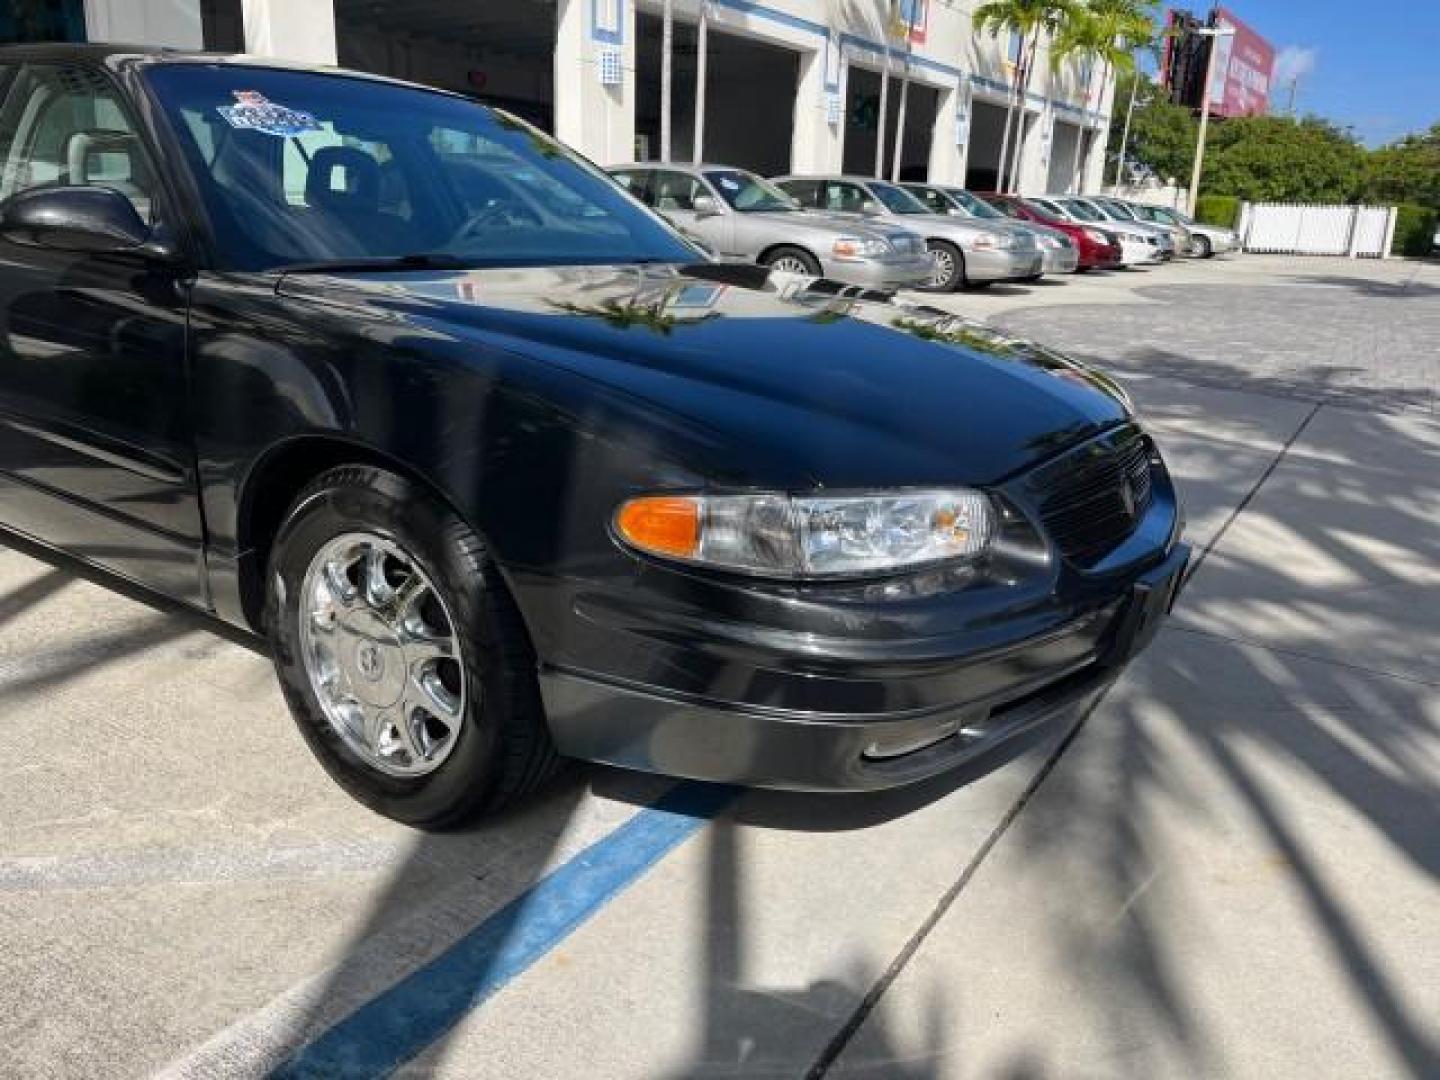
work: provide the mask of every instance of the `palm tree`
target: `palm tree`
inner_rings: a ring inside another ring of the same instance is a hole
[[[1088,110],[1098,68],[1101,74],[1100,96],[1102,100],[1112,72],[1135,69],[1134,52],[1138,41],[1153,39],[1155,31],[1152,17],[1145,9],[1151,6],[1148,0],[1091,0],[1087,6],[1077,7],[1056,35],[1051,52],[1051,71],[1057,71],[1071,60],[1087,61],[1082,100],[1082,112]],[[1083,129],[1076,135],[1072,163],[1072,186],[1078,191],[1082,186],[1081,167]]]
[[[1011,125],[1017,114],[1017,99],[1019,105],[1013,168],[1008,170],[1011,183],[1015,182],[1026,134],[1024,106],[1027,98],[1034,57],[1042,33],[1054,34],[1068,21],[1075,6],[1074,0],[987,0],[975,10],[972,20],[976,32],[988,32],[996,38],[1002,30],[1020,35],[1020,50],[1017,58],[1018,80],[1011,92],[1007,107],[1006,122],[1002,144],[997,190],[1006,192],[1007,156],[1010,145]]]

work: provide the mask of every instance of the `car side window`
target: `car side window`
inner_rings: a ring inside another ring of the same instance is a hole
[[[778,183],[779,187],[798,201],[803,207],[814,208],[820,205],[821,182],[811,179],[791,179]]]
[[[613,174],[615,180],[632,195],[648,205],[654,206],[651,196],[652,185],[647,182],[649,174],[648,170],[628,170]]]
[[[824,209],[837,212],[854,213],[863,213],[867,198],[866,193],[859,185],[846,182],[826,181],[824,195]]]
[[[912,193],[918,195],[930,210],[939,214],[949,214],[953,208],[947,199],[938,191],[932,188],[909,188]]]
[[[663,170],[654,171],[651,185],[653,193],[653,205],[659,212],[674,211],[693,211],[695,197],[702,193],[699,180],[687,174]]]
[[[27,66],[22,70],[0,114],[0,201],[31,188],[54,185],[104,186],[117,191],[130,200],[143,220],[153,223],[154,180],[136,129],[125,113],[116,92],[99,72],[80,67],[56,66]]]

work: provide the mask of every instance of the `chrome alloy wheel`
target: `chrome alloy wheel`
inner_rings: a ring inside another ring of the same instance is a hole
[[[809,276],[813,273],[801,258],[791,255],[783,255],[768,264],[770,269],[800,275]]]
[[[370,533],[346,533],[331,540],[315,554],[304,576],[299,611],[303,659],[312,688],[329,723],[354,753],[379,771],[395,777],[421,777],[438,769],[454,748],[466,716],[468,680],[454,619],[438,592],[413,557],[391,541]]]
[[[955,258],[950,251],[942,247],[931,248],[932,265],[930,279],[930,285],[934,288],[940,288],[946,286],[953,278],[956,271]]]

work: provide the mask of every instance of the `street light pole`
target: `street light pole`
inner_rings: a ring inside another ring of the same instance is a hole
[[[1199,183],[1202,169],[1208,123],[1210,100],[1217,42],[1212,39],[1207,59],[1206,72],[1202,89],[1201,115],[1197,145],[1192,171],[1187,210],[1192,217],[1195,213]],[[1236,31],[1230,27],[1215,27],[1197,30],[1197,35],[1214,39],[1233,35]]]

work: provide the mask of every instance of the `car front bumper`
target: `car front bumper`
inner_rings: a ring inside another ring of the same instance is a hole
[[[973,282],[992,282],[1025,279],[1043,273],[1043,256],[1039,249],[1018,251],[1012,250],[964,250],[966,279]]]
[[[800,711],[695,697],[553,669],[541,670],[541,691],[557,748],[568,756],[683,777],[801,790],[875,790],[913,783],[957,767],[1047,720],[1079,713],[1152,641],[1183,584],[1190,548],[1177,543],[1165,559],[1134,581],[1122,596],[1050,631],[983,654],[950,660],[948,676],[968,690],[962,699],[941,707],[869,711]],[[871,697],[867,673],[888,681],[887,698],[904,689],[903,663],[875,660],[869,671],[857,665],[853,697],[858,707]]]
[[[1074,247],[1063,249],[1043,249],[1043,271],[1048,274],[1068,274],[1076,271],[1079,264],[1078,252]]]
[[[1159,247],[1140,241],[1134,241],[1126,239],[1121,242],[1121,265],[1127,266],[1138,265],[1152,265],[1166,261]]]
[[[1183,520],[1173,483],[1161,465],[1154,474],[1153,498],[1127,539],[1096,564],[1084,568],[1023,540],[1032,511],[1007,512],[1003,550],[1021,553],[988,572],[944,567],[891,579],[785,585],[640,560],[633,574],[613,579],[514,579],[524,608],[548,611],[533,627],[545,713],[558,751],[568,756],[693,778],[808,790],[876,789],[910,783],[952,768],[1036,724],[1081,705],[1109,682],[1153,637],[1183,580],[1190,549],[1179,540]],[[1008,482],[996,495],[1013,508],[1026,507],[1035,473]],[[1072,462],[1089,461],[1084,443],[1068,453]]]
[[[876,259],[841,260],[832,258],[822,261],[824,276],[836,281],[873,288],[892,289],[912,288],[929,283],[932,269],[932,261],[928,251],[914,256],[904,256],[886,260]]]

